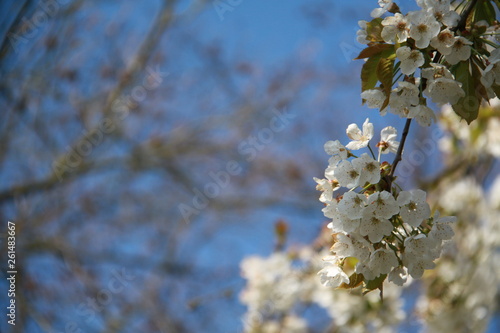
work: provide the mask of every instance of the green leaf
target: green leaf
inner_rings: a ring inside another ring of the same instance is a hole
[[[470,63],[471,67],[473,82],[473,84],[475,88],[476,95],[479,99],[480,102],[481,100],[482,99],[489,100],[488,94],[486,89],[482,83],[480,79],[482,75],[481,71],[476,63],[472,62]]]
[[[469,61],[461,61],[455,68],[454,72],[456,80],[462,83],[462,88],[465,92],[465,96],[460,99],[456,104],[452,105],[453,109],[457,115],[466,120],[468,124],[477,118],[480,105],[481,98],[479,93],[476,89],[475,81],[469,69]]]
[[[383,19],[381,18],[377,18],[367,23],[367,29],[366,27],[367,35],[366,39],[371,43],[383,42],[383,38],[381,37],[381,33],[383,28],[382,23],[381,25]]]
[[[377,45],[372,45],[362,50],[356,59],[368,58],[362,68],[361,73],[362,91],[363,91],[375,88],[378,81],[381,81],[381,86],[387,96],[382,109],[386,107],[389,101],[389,97],[392,86],[393,75],[394,71],[395,53],[395,46],[388,44],[375,44]]]
[[[495,10],[490,0],[479,0],[475,6],[474,12],[473,13],[472,22],[475,23],[484,20],[490,25],[492,25],[496,19],[496,15]],[[498,7],[498,3],[497,1],[497,5]]]
[[[362,274],[354,273],[349,277],[349,284],[346,284],[344,283],[339,286],[340,289],[352,289],[357,287],[362,284],[364,280],[364,276]]]
[[[388,58],[381,58],[377,66],[377,75],[378,81],[380,81],[382,85],[381,86],[385,94],[386,98],[383,105],[382,104],[381,111],[388,105],[389,101],[390,94],[392,89],[393,74],[394,64],[395,60]]]
[[[384,282],[387,276],[387,274],[383,274],[374,279],[366,282],[365,283],[363,294],[365,294],[373,290],[377,289],[381,289]]]
[[[378,81],[377,70],[378,64],[381,58],[381,53],[373,56],[368,59],[363,66],[361,72],[362,91],[373,89],[376,85]]]
[[[500,98],[500,85],[496,84],[493,84],[491,88],[492,88],[498,98]]]

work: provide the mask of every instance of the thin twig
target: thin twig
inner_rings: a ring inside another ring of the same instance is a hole
[[[390,176],[390,181],[392,182],[396,168],[397,164],[402,160],[402,154],[403,150],[409,131],[412,119],[408,118],[406,121],[404,129],[402,135],[402,139],[398,148],[394,162],[393,160]],[[389,186],[390,190],[391,186]]]

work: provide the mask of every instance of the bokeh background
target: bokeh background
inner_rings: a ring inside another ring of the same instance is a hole
[[[0,321],[0,332],[239,332],[245,308],[237,300],[245,281],[240,276],[239,261],[251,254],[268,255],[276,246],[275,224],[279,221],[288,224],[287,246],[311,243],[325,222],[312,176],[322,177],[327,160],[322,143],[333,138],[346,141],[345,128],[351,123],[361,124],[368,116],[378,131],[388,124],[402,130],[403,121],[393,114],[383,117],[361,105],[359,75],[362,61],[352,61],[363,47],[355,41],[358,20],[367,19],[377,1],[289,0],[152,1],[4,0],[0,4],[0,225],[2,253],[1,308],[6,309],[6,221],[16,222],[17,280],[17,326],[7,325],[5,318]],[[400,184],[409,187],[438,173],[441,161],[436,151],[427,151],[418,168],[401,166]],[[413,128],[407,148],[416,147],[437,128]],[[400,1],[403,12],[414,7],[413,1]],[[318,328],[326,318],[310,313],[310,319],[319,318]],[[492,322],[491,333],[499,328]]]

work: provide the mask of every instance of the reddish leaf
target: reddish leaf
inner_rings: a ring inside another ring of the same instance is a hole
[[[394,45],[386,44],[377,44],[370,46],[362,50],[359,54],[354,60],[362,59],[371,57],[384,51],[395,48],[394,47]]]

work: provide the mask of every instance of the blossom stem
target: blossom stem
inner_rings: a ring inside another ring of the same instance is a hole
[[[360,193],[364,193],[366,190],[372,186],[373,186],[373,184],[369,184],[362,188],[361,192],[360,190]],[[348,191],[349,192],[352,190]]]
[[[399,80],[403,75],[404,74],[400,74],[396,79],[396,81],[395,79],[391,86],[394,86],[395,83],[399,81]]]
[[[392,235],[396,238],[402,243],[404,243],[404,242],[399,236],[398,237],[396,233],[392,232]]]
[[[370,145],[368,145],[369,151],[371,152],[373,159],[376,159],[375,155]]]
[[[406,237],[410,237],[409,236],[408,231],[406,229],[403,224],[403,221],[399,218],[396,217],[396,219],[399,223],[401,227],[404,231],[406,235]],[[402,237],[405,237],[405,236],[400,233]]]
[[[481,41],[495,48],[499,48],[499,45],[492,42],[486,39],[481,39]],[[500,35],[499,33],[498,35]]]

